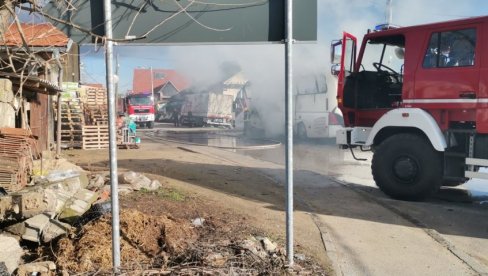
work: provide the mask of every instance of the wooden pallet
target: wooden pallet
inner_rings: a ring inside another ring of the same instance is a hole
[[[83,142],[82,149],[101,149],[109,147],[109,131],[107,125],[102,125],[98,126],[83,126]]]

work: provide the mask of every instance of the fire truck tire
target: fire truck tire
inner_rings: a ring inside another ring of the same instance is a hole
[[[442,183],[442,161],[441,154],[434,149],[429,141],[424,137],[414,134],[405,133],[394,135],[383,141],[375,150],[372,161],[372,171],[373,177],[377,185],[384,193],[393,198],[405,200],[413,200],[417,201],[422,200],[431,195],[438,190]]]
[[[151,122],[147,122],[146,126],[150,129],[153,129],[154,127],[154,121],[149,121]]]

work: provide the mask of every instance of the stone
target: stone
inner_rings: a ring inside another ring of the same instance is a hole
[[[266,237],[262,237],[264,238],[258,238],[258,239],[263,247],[263,248],[268,254],[275,253],[277,248],[277,244],[271,241]]]
[[[105,183],[105,177],[99,174],[97,174],[91,179],[88,185],[88,188],[93,189],[99,189],[103,187]]]
[[[304,254],[295,254],[294,256],[297,260],[304,261],[306,260],[306,258]]]
[[[227,260],[226,256],[225,258],[221,253],[212,253],[205,258],[205,262],[209,265],[215,267],[220,267],[224,266]]]
[[[0,221],[4,220],[5,219],[10,216],[13,212],[12,196],[5,195],[4,196],[0,196]]]
[[[142,174],[130,171],[124,173],[119,176],[119,183],[124,184],[129,184],[132,186],[133,190],[139,190],[143,188],[149,187],[151,184],[151,180]]]
[[[41,238],[42,242],[46,243],[58,237],[66,234],[69,230],[71,228],[70,225],[63,223],[53,219],[51,219],[49,225],[43,230],[41,235],[42,239]]]
[[[132,193],[134,191],[133,187],[129,184],[122,184],[118,186],[118,191],[120,195],[126,195]]]
[[[53,275],[55,274],[56,266],[53,262],[49,261],[48,261],[43,262],[30,263],[22,265],[18,266],[17,275],[20,276],[41,275]]]
[[[4,263],[7,269],[8,273],[12,274],[17,267],[18,267],[24,252],[20,246],[18,241],[14,238],[3,235],[0,235],[0,262]]]
[[[162,187],[161,183],[157,180],[153,180],[150,184],[146,189],[150,191],[154,191],[157,190]]]
[[[10,274],[4,262],[0,262],[0,276],[10,276]]]
[[[193,220],[192,221],[192,225],[195,227],[202,227],[205,220],[204,218],[197,218]]]

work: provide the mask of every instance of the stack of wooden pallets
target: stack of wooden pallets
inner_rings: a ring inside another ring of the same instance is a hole
[[[69,99],[61,102],[61,138],[62,146],[66,148],[78,148],[82,146],[82,128],[85,124],[83,107],[79,99]]]
[[[107,97],[107,93],[105,89],[97,88],[88,88],[86,91],[86,99],[84,104],[86,112],[86,120],[87,124],[92,125],[107,125],[108,123]]]
[[[88,87],[87,89],[84,103],[85,117],[85,124],[83,127],[82,138],[82,149],[100,149],[109,147],[108,115],[107,104],[107,90],[102,88]]]
[[[83,144],[82,149],[100,149],[109,147],[109,134],[108,125],[104,125],[92,126],[85,125],[83,128]]]

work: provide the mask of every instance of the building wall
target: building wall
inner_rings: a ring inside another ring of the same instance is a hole
[[[14,95],[12,89],[12,82],[7,79],[0,79],[0,127],[10,127],[15,128],[15,110],[13,105],[15,104]]]

